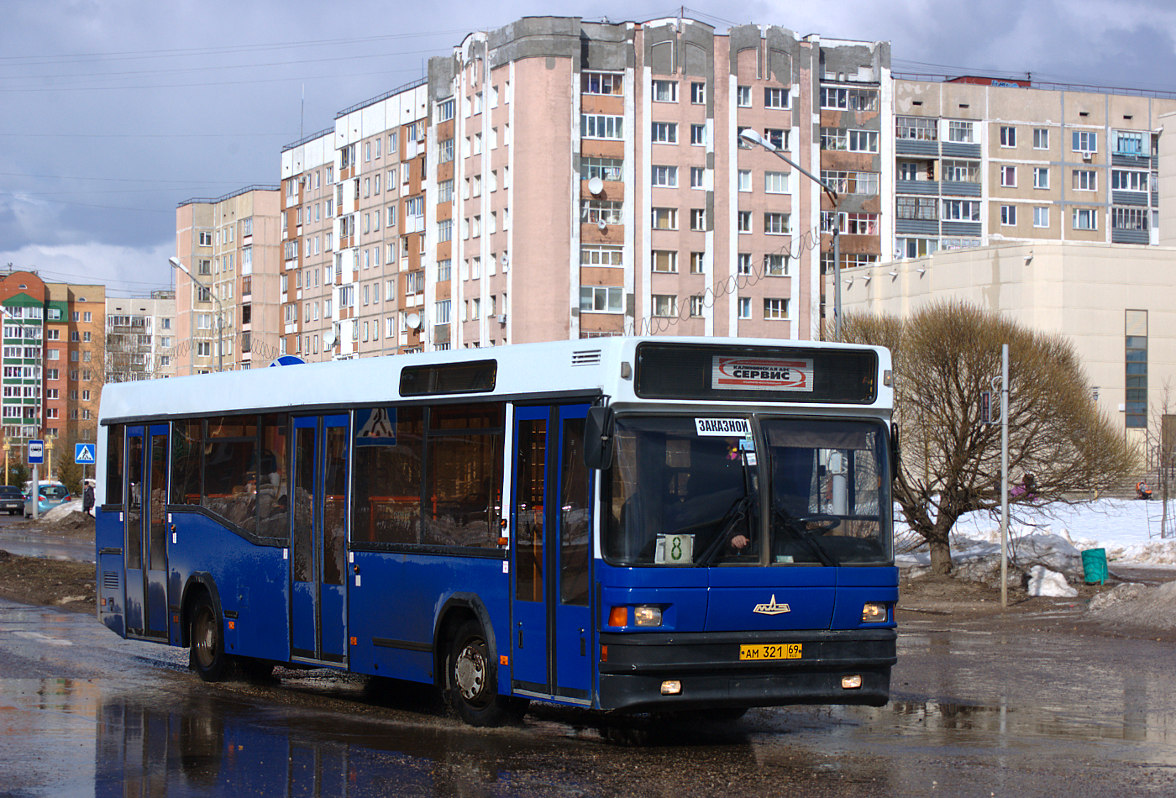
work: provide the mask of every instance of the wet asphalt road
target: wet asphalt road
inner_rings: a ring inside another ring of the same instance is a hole
[[[95,549],[92,535],[89,540],[50,533],[29,523],[21,515],[13,516],[4,513],[0,518],[0,548],[14,554],[22,556],[88,562],[95,562]]]
[[[999,795],[1176,795],[1176,692],[1170,688],[1176,654],[1173,643],[1112,638],[1071,631],[1065,617],[1024,617],[1005,625],[986,620],[945,626],[942,617],[908,622],[902,632],[890,706],[881,709],[804,707],[753,711],[737,723],[604,728],[592,714],[535,706],[520,728],[474,730],[445,715],[427,690],[393,685],[374,690],[361,679],[320,672],[282,671],[280,685],[204,685],[186,670],[186,651],[116,638],[91,617],[0,601],[0,795],[278,795],[301,796],[432,795],[642,795],[659,796],[726,795]],[[1044,622],[1062,631],[1032,631]]]

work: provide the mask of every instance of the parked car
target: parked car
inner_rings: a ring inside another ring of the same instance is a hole
[[[52,483],[42,482],[39,487],[39,498],[37,506],[37,516],[43,515],[51,509],[71,500],[71,495],[68,489],[60,483]],[[33,501],[30,493],[26,498],[23,505],[24,517],[31,517],[33,513]]]
[[[23,491],[15,485],[0,485],[0,512],[7,511],[9,515],[15,515],[23,510],[25,498]]]

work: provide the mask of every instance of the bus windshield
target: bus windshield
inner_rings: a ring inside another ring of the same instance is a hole
[[[892,560],[886,429],[879,422],[785,418],[633,416],[617,418],[603,542],[604,557],[616,565],[667,566],[702,566],[732,564],[812,565],[823,566],[884,564]]]

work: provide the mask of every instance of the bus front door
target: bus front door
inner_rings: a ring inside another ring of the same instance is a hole
[[[553,696],[583,704],[591,701],[592,632],[589,605],[591,577],[589,474],[583,459],[583,431],[588,404],[515,407],[513,443],[513,496],[511,513],[512,589],[511,669],[512,689],[520,693]]]
[[[125,516],[126,620],[128,636],[167,640],[168,630],[166,524],[166,503],[168,448],[168,425],[129,427],[127,431],[127,460],[124,489],[127,509]]]
[[[344,415],[294,418],[294,451],[292,496],[291,581],[291,604],[292,655],[295,660],[337,664],[346,663],[346,498],[348,447],[348,417]]]

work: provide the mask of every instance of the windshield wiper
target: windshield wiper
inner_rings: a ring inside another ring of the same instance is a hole
[[[834,527],[841,520],[836,517],[824,514],[794,517],[789,514],[781,508],[776,508],[774,512],[775,517],[781,522],[782,529],[790,531],[793,538],[799,540],[810,548],[824,566],[834,567],[839,565],[833,556],[827,551],[818,538],[814,536],[813,531],[807,528],[807,524],[816,524],[823,525],[815,531],[824,532]]]
[[[752,532],[750,528],[751,509],[756,493],[747,493],[735,500],[731,506],[721,518],[717,519],[721,530],[714,540],[710,543],[696,563],[701,566],[708,565],[724,548],[724,543],[728,543],[742,530],[749,540],[748,547],[751,547]]]

